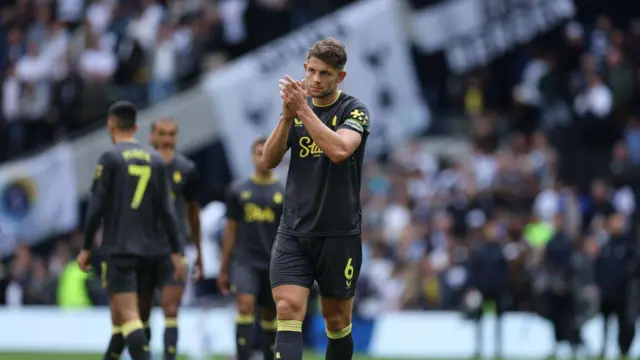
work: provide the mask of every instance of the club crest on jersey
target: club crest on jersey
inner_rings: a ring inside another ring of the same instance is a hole
[[[273,199],[274,203],[279,204],[281,204],[283,200],[283,197],[281,193],[280,192],[276,192],[273,196]]]
[[[252,194],[251,191],[242,191],[240,194],[241,199],[245,200],[250,198]]]
[[[180,172],[181,171],[175,171],[173,174],[173,179],[174,183],[180,183],[182,180],[182,176]]]

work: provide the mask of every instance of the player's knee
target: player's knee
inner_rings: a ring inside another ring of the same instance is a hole
[[[304,302],[302,301],[297,301],[290,299],[279,299],[276,303],[277,318],[281,320],[298,320],[302,321],[305,315]]]
[[[350,316],[346,314],[345,315],[339,312],[327,314],[323,313],[323,317],[325,321],[326,327],[329,331],[339,331],[349,326],[351,322]]]
[[[242,315],[253,315],[255,311],[255,302],[252,297],[248,296],[237,295],[236,302],[238,313]]]
[[[176,304],[172,302],[173,303],[164,303],[163,305],[163,309],[164,317],[167,318],[173,318],[177,317],[178,313],[179,304]]]

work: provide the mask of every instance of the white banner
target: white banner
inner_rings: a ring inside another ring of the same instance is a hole
[[[75,311],[63,310],[53,307],[26,307],[20,308],[0,307],[0,353],[0,359],[3,353],[40,353],[44,354],[67,353],[103,353],[111,335],[110,313],[106,307]],[[368,353],[372,356],[391,359],[429,359],[472,358],[475,350],[475,330],[474,323],[463,318],[461,314],[452,312],[403,311],[381,315],[377,317]],[[181,333],[178,346],[179,352],[195,359],[209,358],[210,354],[233,356],[235,349],[235,309],[231,307],[211,309],[184,308],[180,310],[179,324]],[[503,319],[503,357],[507,359],[536,359],[548,356],[553,348],[553,329],[550,323],[535,315],[520,313],[507,313]],[[610,333],[603,344],[602,318],[598,317],[588,322],[582,329],[582,335],[591,355],[596,355],[604,345],[608,358],[612,359],[618,356],[616,319],[610,319]],[[162,354],[162,334],[164,323],[161,309],[154,309],[150,322],[152,331],[150,348],[153,354]],[[495,326],[495,318],[489,315],[484,322],[483,354],[488,358],[494,356],[495,348],[493,333]],[[631,348],[632,357],[640,353],[640,339],[636,338]],[[569,348],[561,348],[559,359],[569,359]],[[355,331],[354,336],[357,342],[359,334]]]
[[[431,6],[415,12],[412,20],[414,41],[426,53],[445,51],[450,68],[457,73],[463,73],[488,62],[517,45],[527,43],[537,35],[550,29],[564,20],[573,16],[576,10],[572,0],[455,0],[438,5]]]
[[[4,243],[0,250],[0,255],[12,251],[15,239],[32,243],[48,236],[73,230],[78,224],[78,199],[76,195],[76,182],[72,150],[70,146],[65,144],[53,147],[35,156],[0,167],[0,239]]]
[[[297,79],[302,79],[306,51],[316,41],[329,36],[337,38],[346,45],[348,56],[344,86],[346,92],[359,98],[369,109],[372,119],[372,132],[368,149],[375,151],[383,141],[393,146],[408,136],[423,129],[429,124],[429,110],[421,97],[409,51],[410,47],[404,23],[403,2],[396,0],[373,0],[355,4],[308,25],[253,52],[205,78],[203,85],[212,98],[212,104],[220,122],[228,153],[235,175],[241,177],[250,175],[252,168],[250,153],[250,145],[256,137],[269,134],[275,126],[281,112],[281,101],[277,82],[287,74]]]

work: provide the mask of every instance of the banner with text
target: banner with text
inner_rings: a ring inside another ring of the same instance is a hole
[[[281,112],[281,101],[277,82],[287,74],[297,79],[302,79],[306,51],[316,41],[329,36],[335,37],[344,43],[348,52],[347,75],[344,84],[344,90],[360,99],[370,110],[372,122],[371,135],[367,146],[369,154],[377,152],[385,146],[392,146],[402,141],[406,136],[420,131],[428,126],[430,114],[421,96],[410,54],[410,46],[404,22],[403,2],[395,0],[375,0],[355,4],[310,24],[284,37],[269,43],[217,72],[206,77],[202,86],[211,95],[213,110],[218,116],[235,176],[249,176],[252,170],[250,146],[255,137],[269,134],[275,126]]]
[[[576,11],[572,0],[453,0],[430,6],[415,11],[412,20],[413,39],[421,50],[427,53],[444,51],[449,65],[454,72],[462,73],[487,63],[515,46],[529,42],[537,35],[549,30],[564,20],[572,17]]]
[[[73,156],[71,147],[65,144],[56,146],[35,156],[0,167],[0,239],[4,245],[0,247],[0,255],[6,254],[14,250],[16,241],[25,241],[33,243],[48,236],[73,230],[78,224],[79,219]]]

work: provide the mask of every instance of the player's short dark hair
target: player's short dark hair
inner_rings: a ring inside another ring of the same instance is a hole
[[[168,122],[176,124],[176,128],[178,127],[177,122],[171,117],[160,117],[153,121],[151,125],[151,132],[153,132],[155,130],[156,126],[159,122]]]
[[[267,139],[268,138],[263,136],[258,138],[252,143],[251,150],[252,154],[256,150],[257,146],[266,144]]]
[[[307,61],[313,57],[314,57],[323,61],[338,70],[342,70],[346,64],[347,60],[347,55],[345,47],[341,42],[333,38],[326,38],[315,43],[307,52]]]
[[[137,118],[137,110],[136,106],[132,103],[128,101],[118,101],[110,106],[108,113],[109,117],[114,118],[116,122],[118,128],[124,130],[130,130],[134,128],[136,124]]]

